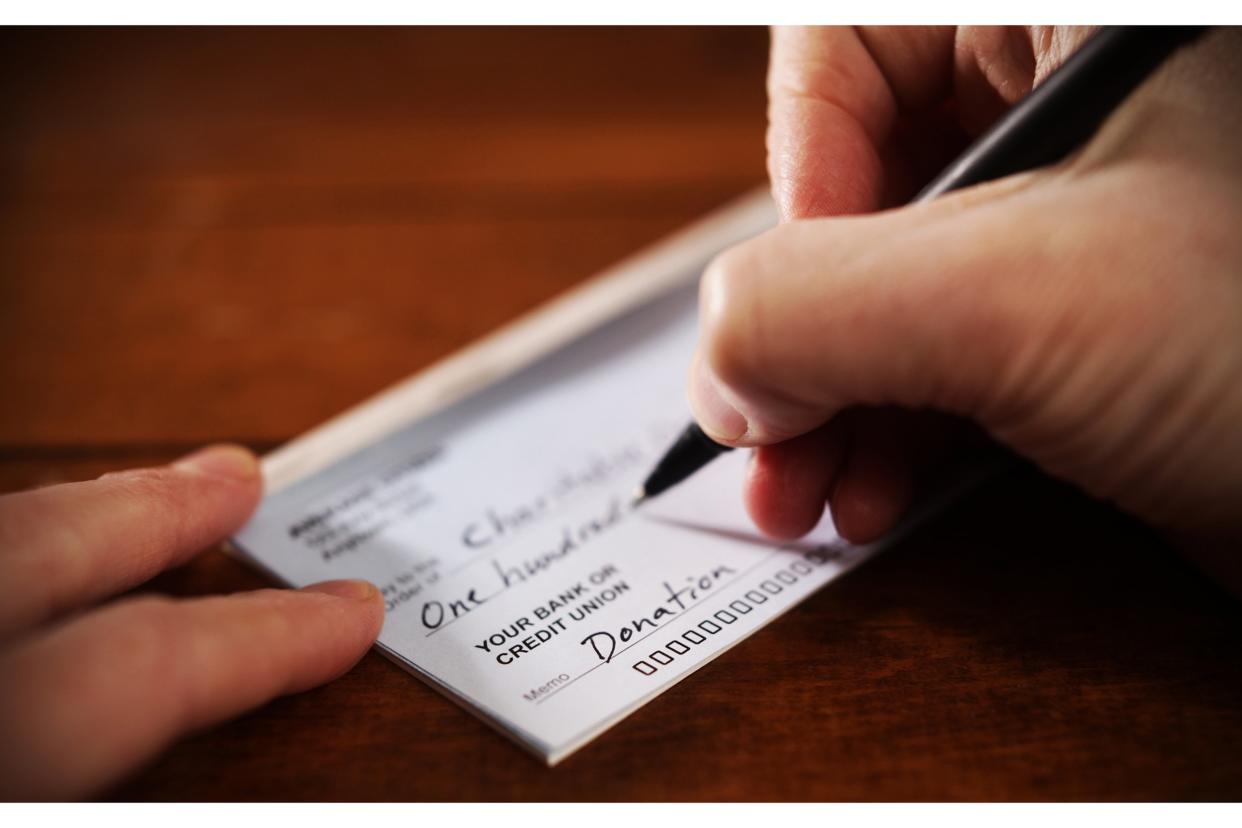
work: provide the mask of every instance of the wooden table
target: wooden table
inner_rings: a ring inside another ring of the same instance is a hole
[[[0,486],[8,490],[169,459],[210,440],[233,439],[265,451],[442,356],[763,179],[765,33],[757,30],[7,30],[0,34]],[[374,653],[337,683],[269,706],[177,746],[110,796],[128,799],[1063,799],[1238,798],[1242,787],[1242,609],[1135,523],[1033,472],[1001,480],[666,693],[552,771]],[[263,579],[215,551],[154,584],[175,595],[256,588]]]

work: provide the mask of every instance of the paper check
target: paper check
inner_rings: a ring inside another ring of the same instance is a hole
[[[746,452],[733,452],[666,495],[631,512],[629,495],[689,417],[683,385],[696,336],[696,279],[712,254],[773,224],[774,214],[765,194],[741,201],[468,351],[347,414],[266,459],[270,490],[256,516],[235,538],[235,547],[280,579],[296,587],[333,578],[365,578],[380,586],[388,608],[379,646],[387,655],[548,761],[556,762],[864,559],[873,551],[840,542],[828,518],[807,538],[780,546],[760,536],[745,516],[739,497]]]

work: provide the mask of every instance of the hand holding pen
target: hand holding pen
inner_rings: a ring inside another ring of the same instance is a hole
[[[707,436],[730,447],[755,447],[744,498],[755,522],[771,535],[796,537],[812,528],[829,502],[840,533],[854,542],[872,539],[892,526],[909,504],[920,459],[943,447],[956,423],[927,409],[967,418],[1047,469],[1164,526],[1187,532],[1237,538],[1242,493],[1242,236],[1242,152],[1237,137],[1242,121],[1242,31],[1215,30],[1176,54],[1127,96],[1118,79],[1141,80],[1187,33],[1150,30],[1125,35],[1108,71],[1092,76],[1080,92],[1098,115],[1077,152],[1063,114],[1051,117],[1035,135],[1060,151],[1051,158],[1017,156],[979,178],[996,180],[901,209],[883,211],[928,178],[947,153],[1009,110],[1071,52],[1090,32],[1079,30],[791,30],[775,31],[770,74],[769,170],[785,224],[718,257],[702,279],[702,335],[690,380],[690,405]],[[952,166],[945,173],[948,184],[975,183]],[[1120,107],[1099,99],[1122,88]],[[999,178],[1008,169],[1035,170]]]

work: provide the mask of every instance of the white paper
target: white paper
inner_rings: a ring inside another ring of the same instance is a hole
[[[628,497],[690,416],[683,393],[687,367],[696,337],[696,288],[699,262],[671,293],[625,314],[538,362],[267,497],[256,515],[234,540],[238,549],[295,587],[333,578],[368,578],[382,589],[388,609],[379,644],[388,655],[553,764],[867,557],[872,551],[840,542],[828,518],[806,539],[780,546],[760,536],[745,516],[739,495],[747,451],[733,451],[673,491],[631,512]]]

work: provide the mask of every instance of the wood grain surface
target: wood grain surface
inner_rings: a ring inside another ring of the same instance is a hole
[[[765,32],[745,29],[398,29],[6,30],[0,40],[0,490],[12,490],[168,460],[208,440],[232,439],[265,452],[763,180]],[[121,799],[743,800],[870,799],[1237,799],[1242,792],[1242,607],[1136,523],[1030,470],[1006,476],[681,683],[552,771],[374,653],[333,685],[286,699],[179,744],[106,796]],[[150,586],[178,596],[259,587],[264,579],[215,550]]]

